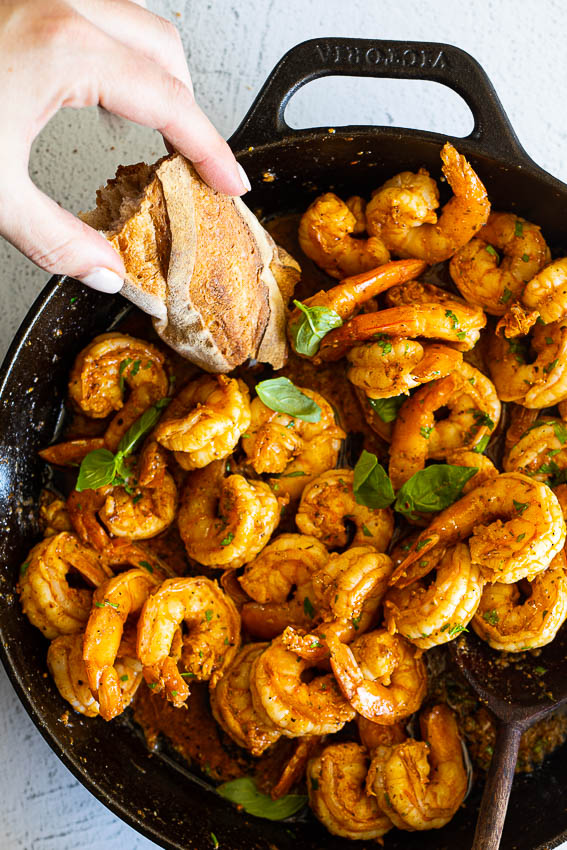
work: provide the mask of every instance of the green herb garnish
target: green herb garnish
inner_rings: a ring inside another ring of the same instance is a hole
[[[294,305],[304,314],[290,325],[290,330],[296,351],[300,354],[311,357],[315,355],[319,349],[321,340],[332,330],[342,326],[343,321],[336,311],[324,306],[314,306],[310,307],[297,300],[293,300]]]
[[[287,378],[281,377],[262,381],[256,385],[256,392],[263,403],[269,408],[276,412],[290,415],[308,422],[319,422],[321,417],[321,409],[315,401],[303,393]]]
[[[220,795],[243,808],[247,813],[274,821],[286,819],[305,806],[307,799],[306,795],[290,794],[276,800],[262,793],[258,790],[254,781],[251,777],[244,777],[221,784],[216,790]]]

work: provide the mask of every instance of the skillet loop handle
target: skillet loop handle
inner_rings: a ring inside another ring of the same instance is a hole
[[[237,151],[244,151],[250,146],[265,144],[302,132],[293,130],[286,122],[284,115],[287,104],[295,92],[310,81],[327,76],[350,76],[426,80],[434,81],[450,87],[462,97],[470,108],[474,118],[474,129],[467,139],[484,154],[516,159],[526,156],[513,130],[495,90],[483,69],[471,55],[452,45],[441,43],[412,42],[324,37],[306,41],[294,47],[283,56],[269,76],[243,121],[230,140],[231,147]]]

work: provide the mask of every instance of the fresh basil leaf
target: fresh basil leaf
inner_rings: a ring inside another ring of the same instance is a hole
[[[256,392],[263,403],[274,411],[290,415],[308,422],[319,422],[321,417],[321,409],[317,403],[298,389],[288,378],[279,377],[260,382],[256,386]]]
[[[387,398],[368,398],[368,402],[371,407],[377,414],[384,423],[390,423],[396,419],[399,410],[408,397],[407,395],[400,395]]]
[[[464,467],[445,464],[434,464],[414,474],[399,490],[394,507],[399,512],[411,518],[417,512],[434,512],[442,510],[455,502],[461,496],[463,487],[478,472],[477,468]]]
[[[356,502],[372,509],[378,509],[387,507],[395,500],[395,494],[390,480],[384,469],[378,462],[376,455],[364,450],[361,455],[354,469],[354,479],[353,488]]]
[[[241,806],[248,813],[263,818],[276,821],[288,818],[305,806],[307,799],[306,795],[291,794],[275,800],[259,791],[252,777],[242,777],[222,784],[217,788],[217,792],[226,799]]]
[[[332,330],[342,326],[343,322],[338,313],[331,308],[323,306],[307,306],[294,299],[293,304],[303,313],[302,317],[293,322],[290,328],[296,352],[310,357],[317,353],[320,343],[324,336]]]
[[[79,492],[89,489],[96,489],[111,483],[114,477],[116,470],[115,456],[108,449],[97,449],[88,453],[81,464],[75,489]]]
[[[124,456],[131,454],[142,438],[154,427],[161,415],[163,409],[169,401],[169,399],[160,399],[157,403],[148,408],[130,427],[124,435],[121,440],[118,447],[118,453]]]

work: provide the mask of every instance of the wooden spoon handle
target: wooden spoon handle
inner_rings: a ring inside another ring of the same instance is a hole
[[[522,728],[512,724],[502,724],[499,729],[482,799],[472,850],[498,850],[502,833],[517,760]]]

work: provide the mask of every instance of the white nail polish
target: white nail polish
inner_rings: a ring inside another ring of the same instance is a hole
[[[252,188],[248,177],[245,171],[241,165],[237,163],[239,174],[243,184],[248,192]]]
[[[123,279],[114,272],[106,268],[101,267],[92,269],[89,273],[78,278],[81,282],[93,289],[109,294],[114,294],[119,292],[123,285]]]

